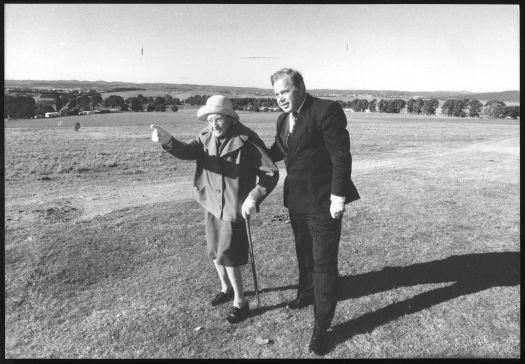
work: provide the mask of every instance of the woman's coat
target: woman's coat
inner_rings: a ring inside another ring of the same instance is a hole
[[[223,145],[218,151],[216,140],[207,127],[203,130],[189,143],[182,142],[172,137],[168,143],[161,145],[165,150],[177,158],[185,160],[196,160],[197,164],[194,177],[192,196],[205,209],[220,219],[235,222],[242,221],[241,207],[248,194],[255,198],[258,206],[276,186],[279,176],[278,169],[271,159],[264,144],[255,132],[238,122],[231,126],[230,138],[225,140]]]

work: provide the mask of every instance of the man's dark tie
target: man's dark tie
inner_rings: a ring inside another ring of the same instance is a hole
[[[290,134],[292,133],[295,127],[295,124],[297,120],[298,114],[298,112],[293,112],[292,115],[293,120],[293,124],[291,130],[289,129],[287,134],[286,141],[286,145],[288,145],[288,142]]]

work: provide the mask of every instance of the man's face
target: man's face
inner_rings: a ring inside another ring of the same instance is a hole
[[[273,86],[276,99],[278,104],[284,112],[288,113],[295,112],[301,104],[304,98],[305,94],[304,90],[295,86],[292,81],[288,75],[284,75],[276,81],[275,81]]]
[[[209,128],[213,135],[217,138],[222,138],[226,136],[229,129],[233,123],[233,120],[229,117],[223,115],[217,114],[209,114],[207,117]]]

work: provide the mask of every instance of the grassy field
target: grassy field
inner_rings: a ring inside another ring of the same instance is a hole
[[[282,181],[264,203],[260,213],[251,221],[261,305],[257,309],[250,266],[243,267],[244,282],[252,312],[248,320],[233,326],[223,320],[230,304],[212,307],[208,303],[220,287],[213,265],[206,256],[202,208],[188,197],[195,163],[176,160],[151,141],[150,123],[160,124],[184,141],[191,138],[205,125],[195,119],[195,109],[172,113],[125,113],[32,120],[12,120],[5,123],[5,358],[310,358],[307,348],[313,322],[313,306],[295,312],[285,308],[285,302],[295,296],[297,272],[292,233],[282,201]],[[362,199],[346,207],[339,256],[339,302],[329,335],[332,346],[327,358],[519,358],[521,351],[520,332],[520,121],[437,118],[382,114],[348,113],[354,180]],[[256,131],[268,145],[272,142],[277,113],[241,113],[241,120]],[[74,121],[81,121],[81,131],[73,132]]]

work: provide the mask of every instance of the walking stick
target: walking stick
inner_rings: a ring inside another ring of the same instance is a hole
[[[246,226],[249,245],[251,263],[255,289],[257,301],[257,307],[260,307],[259,293],[258,289],[256,272],[255,265],[251,235],[249,219],[251,218],[248,215],[245,220]]]

